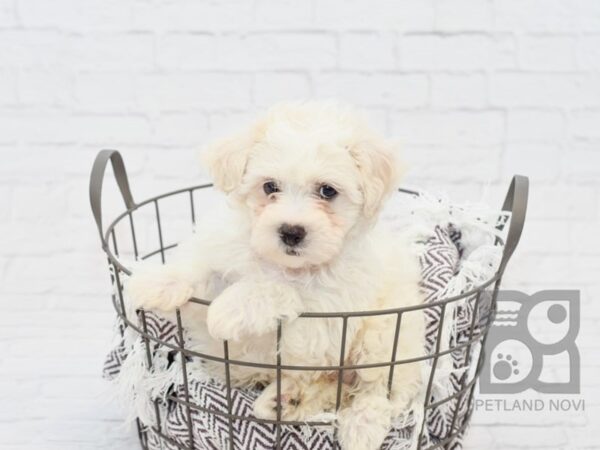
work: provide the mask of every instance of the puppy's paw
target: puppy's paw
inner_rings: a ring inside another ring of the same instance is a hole
[[[337,384],[317,379],[313,380],[285,377],[281,381],[281,419],[289,421],[299,421],[322,420],[322,413],[331,413],[335,411],[337,388]],[[277,418],[278,399],[276,382],[271,382],[254,402],[254,414],[257,418],[274,420]]]
[[[387,435],[391,426],[391,410],[389,402],[386,397],[374,396],[360,396],[355,398],[350,407],[340,411],[338,419],[338,438],[343,450],[379,450]]]
[[[294,381],[284,377],[281,381],[281,419],[286,420],[303,420],[302,413],[302,394],[298,384]],[[275,381],[268,385],[254,402],[253,411],[255,416],[260,419],[277,420],[278,397],[277,396],[277,385]]]
[[[163,311],[171,311],[185,304],[194,293],[194,288],[192,280],[188,275],[168,266],[158,266],[156,267],[143,267],[133,273],[126,283],[126,294],[136,308],[155,309]]]
[[[424,390],[422,362],[417,363],[403,364],[398,369],[394,378],[391,394],[391,401],[393,409],[392,416],[402,416],[409,412],[414,401]]]
[[[238,341],[242,335],[241,328],[243,323],[241,318],[235,316],[236,311],[232,311],[225,307],[225,305],[217,305],[214,300],[208,308],[206,321],[208,331],[211,337],[217,340],[225,340]]]
[[[391,400],[393,407],[393,416],[402,416],[406,414],[410,411],[415,399],[423,388],[422,383],[416,381],[411,383],[407,381],[405,386],[401,386],[400,388],[394,388],[392,391]]]
[[[236,341],[246,334],[245,319],[243,309],[243,303],[244,299],[237,297],[242,294],[232,285],[223,291],[217,298],[213,300],[208,308],[206,320],[208,332],[215,339]]]
[[[209,306],[207,316],[207,328],[213,338],[227,340],[239,340],[250,335],[259,336],[276,330],[278,320],[291,320],[297,316],[301,304],[300,299],[296,291],[288,286],[269,282],[257,282],[239,281],[226,288]]]

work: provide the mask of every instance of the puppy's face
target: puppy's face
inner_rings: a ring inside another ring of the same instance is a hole
[[[349,232],[360,223],[373,218],[392,185],[395,172],[392,157],[382,141],[372,137],[356,117],[329,106],[324,108],[313,104],[287,106],[271,111],[267,117],[248,132],[217,146],[209,158],[217,186],[234,195],[238,204],[247,209],[251,222],[250,246],[257,255],[282,267],[295,269],[318,266],[328,263],[340,253],[346,243]]]
[[[362,197],[359,186],[360,178],[359,171],[349,152],[338,143],[328,142],[300,133],[288,141],[268,140],[258,145],[253,156],[249,162],[241,189],[252,218],[251,246],[257,254],[279,265],[292,268],[320,265],[329,261],[341,251],[347,233],[361,217]]]

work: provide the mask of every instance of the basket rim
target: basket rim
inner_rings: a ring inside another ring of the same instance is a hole
[[[144,324],[140,325],[129,319],[126,314],[120,311],[117,298],[113,295],[112,302],[117,314],[125,324],[146,340],[157,343],[171,350],[177,351],[186,356],[195,357],[214,362],[226,363],[232,366],[251,367],[265,369],[277,369],[293,371],[316,371],[320,372],[357,370],[378,368],[395,366],[433,360],[471,346],[486,336],[493,322],[488,321],[481,328],[480,332],[471,336],[468,340],[458,343],[445,349],[406,359],[396,359],[390,361],[356,364],[341,363],[337,365],[307,365],[263,363],[247,360],[234,359],[223,356],[218,356],[184,347],[180,341],[176,344],[168,342],[145,330]],[[181,313],[177,309],[179,318]],[[424,304],[429,307],[433,304]]]
[[[355,311],[307,312],[302,313],[297,317],[314,318],[339,318],[360,317],[397,314],[440,306],[478,295],[492,284],[501,280],[501,266],[491,277],[468,291],[432,302],[396,308]],[[133,270],[125,266],[111,249],[108,243],[115,228],[125,217],[129,216],[135,211],[144,206],[162,199],[187,192],[191,195],[195,191],[213,187],[213,183],[205,183],[185,188],[181,188],[151,197],[128,208],[114,219],[107,228],[104,235],[102,248],[112,265],[117,269],[129,276],[133,275]],[[211,304],[210,300],[195,297],[191,297],[188,301],[192,303],[207,306]],[[405,194],[419,196],[419,191],[400,188],[396,191]],[[504,246],[505,242],[501,237],[496,236],[496,245]],[[167,250],[175,247],[179,244],[170,244],[161,249]],[[160,249],[139,258],[143,259],[161,251]]]

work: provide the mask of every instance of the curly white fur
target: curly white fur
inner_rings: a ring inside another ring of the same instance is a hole
[[[398,234],[389,234],[375,225],[378,213],[399,177],[394,146],[369,129],[362,118],[354,112],[329,103],[304,103],[276,106],[248,130],[213,145],[207,158],[216,186],[228,194],[230,206],[222,215],[211,212],[211,220],[199,225],[192,239],[181,244],[175,257],[162,267],[138,266],[127,285],[128,295],[137,306],[169,311],[181,306],[185,325],[198,351],[221,356],[223,338],[229,341],[230,358],[272,364],[276,361],[275,334],[278,321],[283,322],[281,356],[284,365],[339,365],[342,335],[342,319],[297,318],[304,312],[364,311],[420,304],[418,263]],[[387,391],[389,367],[368,368],[345,374],[338,434],[344,450],[374,450],[380,447],[394,416],[405,412],[421,386],[421,363],[396,365],[390,398]],[[337,373],[283,370],[282,399],[277,399],[273,371],[235,365],[230,368],[233,384],[240,386],[263,382],[270,383],[254,404],[257,417],[275,419],[277,401],[281,401],[284,420],[303,420],[335,408],[337,389]],[[390,361],[397,315],[348,318],[345,364],[369,364]],[[412,358],[423,355],[423,316],[418,310],[403,315],[396,360]],[[289,245],[282,237],[281,225],[301,226],[305,234],[297,245]],[[212,300],[207,312],[204,307],[186,302],[191,295]],[[338,193],[329,200],[320,194],[324,185]],[[221,365],[207,365],[214,376],[222,376]]]

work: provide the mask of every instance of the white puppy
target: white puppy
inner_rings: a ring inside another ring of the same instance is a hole
[[[168,311],[181,306],[187,330],[192,336],[195,350],[222,357],[223,340],[229,340],[229,358],[271,364],[276,362],[276,332],[278,320],[283,324],[280,354],[284,365],[326,366],[339,365],[344,318],[297,318],[303,312],[365,311],[411,306],[420,304],[418,263],[400,238],[381,231],[375,224],[384,199],[395,189],[398,173],[393,146],[371,130],[357,113],[330,103],[311,102],[276,106],[248,130],[215,144],[206,153],[215,186],[228,194],[230,207],[228,215],[199,226],[193,236],[166,265],[155,268],[140,266],[127,283],[128,294],[137,306]],[[396,365],[389,395],[388,388],[389,365],[343,372],[343,388],[340,403],[338,436],[344,450],[374,450],[380,446],[390,428],[392,416],[405,412],[421,385],[420,363]],[[282,419],[301,420],[335,408],[339,372],[282,370]],[[344,365],[387,363],[392,359],[397,314],[347,318]],[[231,380],[236,387],[264,382],[267,386],[255,403],[255,414],[262,418],[275,419],[277,401],[275,371],[245,366],[231,365]],[[403,313],[395,360],[414,358],[423,355],[423,321],[421,311]],[[185,302],[192,296],[213,300],[209,308]],[[207,365],[215,376],[223,376],[222,364]]]

